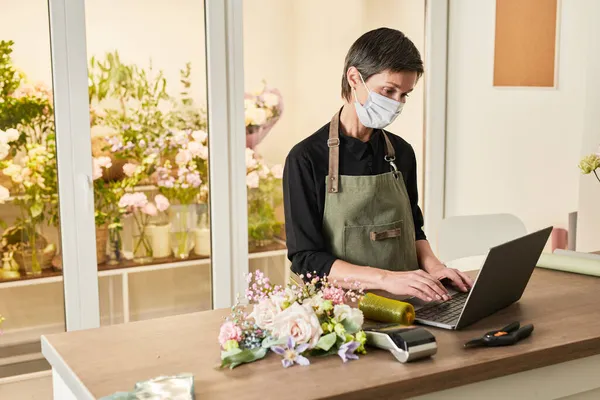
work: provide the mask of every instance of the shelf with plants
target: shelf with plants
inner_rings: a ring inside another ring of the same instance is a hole
[[[206,113],[204,107],[195,103],[191,95],[191,67],[188,63],[180,72],[181,91],[177,96],[170,95],[163,72],[123,62],[115,51],[99,59],[92,57],[89,64],[90,125],[92,129],[93,169],[98,270],[101,274],[116,270],[205,261],[210,255],[210,219],[207,203],[209,196],[208,173],[208,141]],[[11,227],[5,226],[0,249],[3,263],[0,269],[0,283],[21,280],[57,278],[61,273],[59,240],[52,244],[41,231],[42,225],[59,231],[56,157],[52,92],[43,84],[31,84],[13,64],[10,56],[13,43],[1,41],[0,49],[0,203],[12,202],[21,212]],[[248,146],[246,156],[249,223],[249,246],[253,254],[282,253],[286,247],[274,239],[283,229],[274,212],[282,203],[281,186],[282,166],[269,166],[252,148],[262,140],[279,118],[282,111],[281,95],[277,91],[265,89],[259,93],[247,95],[245,103]]]
[[[172,256],[154,259],[149,263],[145,264],[141,264],[131,260],[122,260],[119,264],[111,265],[104,263],[98,265],[99,276],[107,276],[116,275],[133,272],[140,272],[183,267],[190,267],[202,265],[210,265],[211,260],[209,256],[191,254],[185,261]],[[26,275],[8,279],[0,279],[0,289],[4,288],[58,282],[62,280],[62,270],[55,268],[45,268],[40,275]],[[279,239],[275,239],[272,243],[264,246],[249,249],[249,260],[260,259],[275,257],[284,257],[288,254],[284,242]]]

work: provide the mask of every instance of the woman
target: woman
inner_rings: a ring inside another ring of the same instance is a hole
[[[422,229],[423,217],[418,204],[416,160],[412,147],[401,138],[382,129],[395,120],[423,72],[423,65],[419,52],[411,41],[400,31],[381,28],[362,35],[351,47],[346,57],[342,82],[343,107],[334,116],[331,122],[295,146],[287,157],[283,179],[287,243],[293,272],[300,274],[315,273],[342,282],[359,281],[366,290],[380,289],[394,294],[415,296],[425,301],[448,300],[449,294],[440,281],[447,278],[460,290],[467,291],[472,285],[472,280],[467,276],[442,264],[434,254]]]

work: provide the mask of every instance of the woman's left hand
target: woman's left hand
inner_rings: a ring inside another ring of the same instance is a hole
[[[446,267],[444,264],[440,264],[429,271],[428,270],[429,274],[441,281],[446,278],[450,280],[455,287],[464,292],[466,292],[472,287],[474,283],[472,279],[467,275],[460,271],[456,269]]]

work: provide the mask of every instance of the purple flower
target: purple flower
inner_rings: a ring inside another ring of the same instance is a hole
[[[354,355],[354,353],[360,345],[360,343],[355,341],[351,341],[351,342],[344,343],[338,350],[338,354],[342,359],[344,363],[348,361],[349,360],[355,360],[359,358],[355,353]]]
[[[301,344],[296,347],[293,338],[290,336],[287,341],[287,345],[285,347],[281,346],[277,346],[271,347],[271,350],[277,354],[283,356],[282,364],[285,369],[295,364],[298,364],[302,366],[306,366],[310,364],[309,360],[300,354],[308,349],[308,344]]]

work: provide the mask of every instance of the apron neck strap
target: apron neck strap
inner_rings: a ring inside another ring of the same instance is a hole
[[[337,193],[339,190],[339,152],[340,144],[339,131],[340,110],[333,117],[330,123],[329,132],[329,137],[327,143],[329,150],[329,162],[327,186],[328,193]],[[386,146],[386,151],[385,160],[390,163],[394,171],[398,171],[395,164],[395,150],[387,134],[382,129],[381,132],[385,140]]]
[[[329,138],[327,142],[329,149],[329,166],[328,170],[327,193],[337,193],[339,189],[339,149],[340,145],[339,132],[339,120],[341,111],[334,115],[331,121],[329,131]]]
[[[395,160],[395,151],[393,146],[387,134],[382,130],[381,129],[381,133],[382,133],[386,143],[386,161],[390,162]]]

